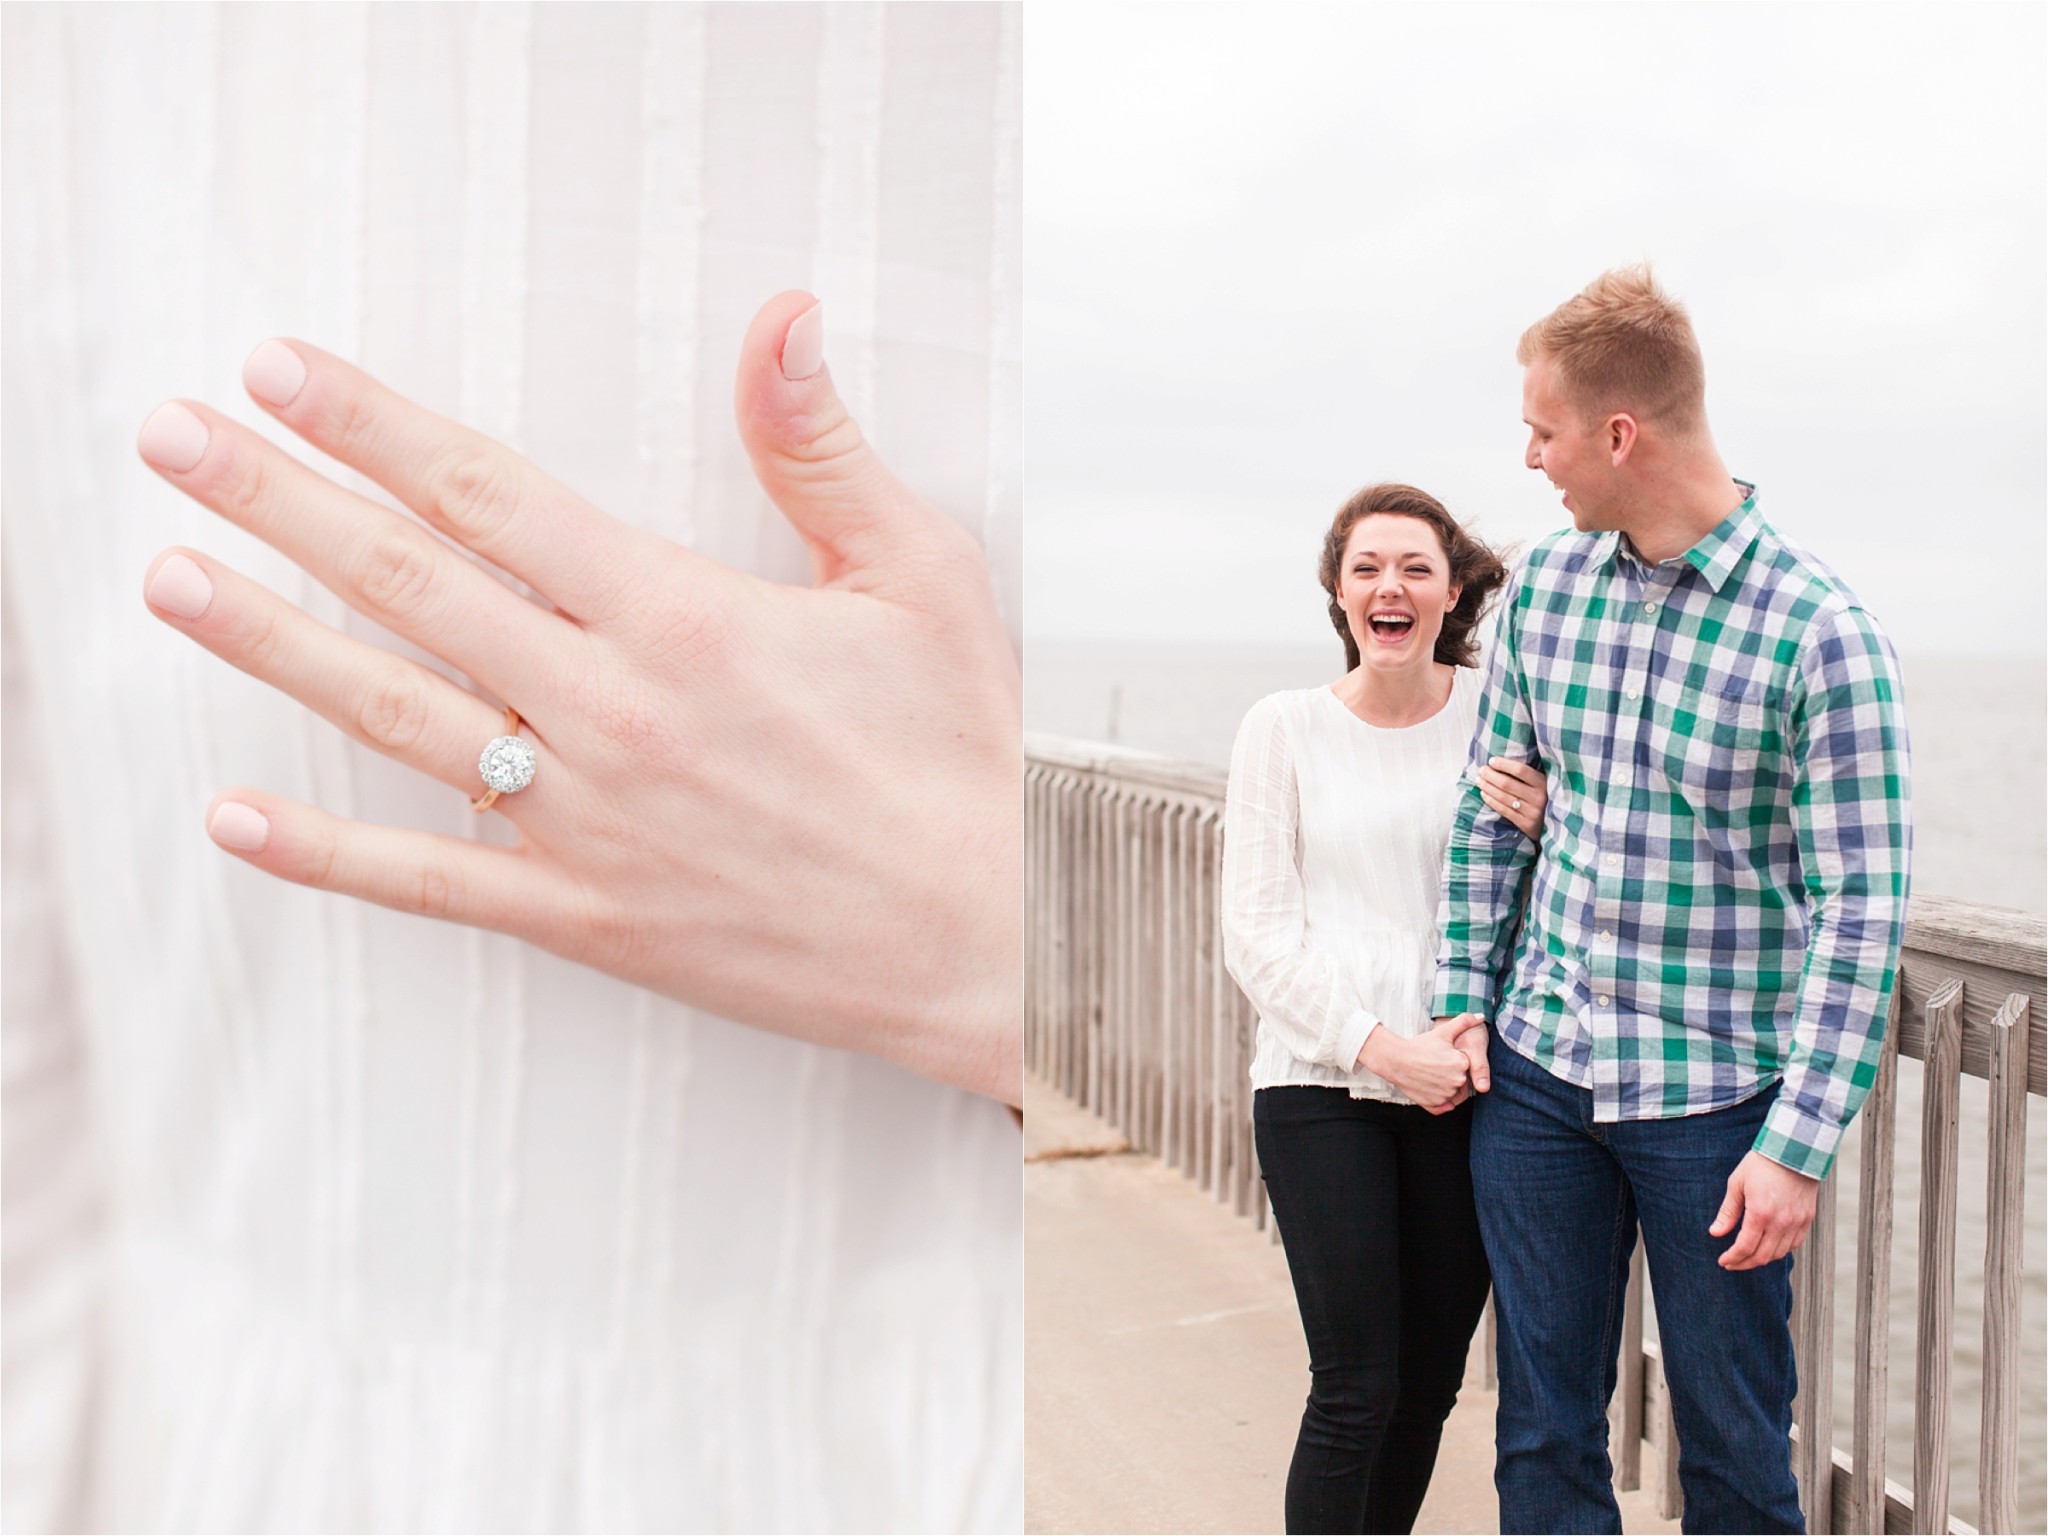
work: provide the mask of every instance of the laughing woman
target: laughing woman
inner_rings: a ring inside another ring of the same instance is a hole
[[[1252,1072],[1256,1147],[1292,1275],[1309,1350],[1312,1383],[1286,1488],[1288,1532],[1408,1532],[1421,1504],[1489,1282],[1467,1166],[1471,1092],[1487,1088],[1485,1030],[1470,1015],[1433,1028],[1428,1017],[1441,866],[1479,699],[1477,620],[1507,575],[1497,554],[1465,532],[1436,499],[1405,485],[1376,485],[1358,493],[1337,513],[1324,542],[1320,574],[1350,670],[1332,685],[1271,695],[1248,712],[1234,748],[1225,824],[1224,921],[1227,965],[1260,1016]],[[1544,780],[1536,767],[1497,760],[1479,774],[1486,802],[1529,838],[1541,836]]]

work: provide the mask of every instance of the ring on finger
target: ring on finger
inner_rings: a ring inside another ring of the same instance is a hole
[[[504,711],[506,733],[490,740],[479,758],[479,770],[488,791],[472,800],[472,809],[479,813],[489,810],[501,794],[517,793],[532,781],[537,765],[537,756],[531,744],[520,737],[521,718],[513,707],[507,706]]]

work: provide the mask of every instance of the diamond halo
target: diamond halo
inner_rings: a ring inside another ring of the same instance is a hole
[[[484,782],[490,789],[499,793],[514,793],[526,787],[533,779],[537,763],[537,756],[531,744],[515,734],[493,738],[483,750],[479,762],[479,769]]]

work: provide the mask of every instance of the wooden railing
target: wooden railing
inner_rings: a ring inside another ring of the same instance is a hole
[[[1800,1378],[1792,1453],[1810,1531],[1972,1532],[1949,1514],[1959,1111],[1964,1076],[1988,1082],[1988,1196],[1979,1437],[1979,1524],[1987,1531],[2018,1530],[2020,1302],[2027,1098],[2048,1094],[2048,1030],[2030,1027],[2048,988],[2048,918],[1932,897],[1914,897],[1879,1077],[1851,1135],[1861,1138],[1849,1447],[1836,1444],[1835,1179],[1825,1182],[1815,1226],[1794,1265],[1794,1331]],[[1225,772],[1094,743],[1027,736],[1026,1057],[1028,1068],[1268,1232],[1272,1229],[1253,1146],[1249,1077],[1256,1016],[1225,970],[1217,917]],[[1887,1355],[1900,1056],[1923,1062],[1913,1478],[1911,1489],[1885,1479]],[[1640,1488],[1644,1451],[1654,1459],[1660,1512],[1678,1515],[1677,1440],[1656,1346],[1643,1338],[1642,1248],[1637,1246],[1628,1293],[1620,1379],[1611,1413],[1617,1486]]]

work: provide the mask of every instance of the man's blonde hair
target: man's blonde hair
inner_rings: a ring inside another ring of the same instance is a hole
[[[1590,418],[1622,411],[1685,436],[1704,425],[1704,371],[1700,352],[1686,309],[1657,286],[1648,263],[1606,271],[1579,293],[1522,333],[1517,349],[1517,362],[1526,367],[1539,357],[1549,358],[1568,397]]]

